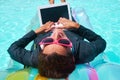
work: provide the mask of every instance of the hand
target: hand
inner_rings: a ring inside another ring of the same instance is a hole
[[[59,27],[59,28],[68,29],[72,29],[76,28],[76,29],[80,27],[81,26],[77,23],[73,21],[69,20],[65,18],[61,18],[57,21],[62,24],[63,24],[63,27]]]
[[[43,33],[50,31],[52,28],[51,26],[55,23],[53,22],[49,21],[47,22],[43,25],[37,29],[35,31],[36,34]]]

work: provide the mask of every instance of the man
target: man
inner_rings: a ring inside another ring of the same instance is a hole
[[[17,61],[27,66],[37,67],[39,71],[40,75],[50,78],[66,78],[75,68],[75,64],[80,64],[87,63],[91,61],[98,55],[102,52],[103,52],[106,46],[106,43],[104,39],[103,39],[98,35],[92,31],[73,21],[69,20],[65,18],[60,18],[57,23],[61,25],[55,25],[55,23],[50,21],[45,24],[34,31],[32,31],[28,33],[17,41],[12,44],[8,50],[9,53],[11,57],[12,58]],[[33,40],[34,40],[34,44],[31,51],[25,49],[25,46],[32,41]],[[84,38],[88,40],[89,41],[84,41]]]

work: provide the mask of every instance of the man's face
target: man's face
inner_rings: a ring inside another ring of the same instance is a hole
[[[70,47],[66,47],[61,45],[55,44],[46,44],[43,49],[43,53],[47,54],[51,54],[51,53],[55,52],[61,55],[66,55],[66,53],[70,52]],[[52,39],[57,40],[61,38],[68,39],[63,30],[61,29],[54,29],[52,34],[51,34],[50,38],[54,38]]]

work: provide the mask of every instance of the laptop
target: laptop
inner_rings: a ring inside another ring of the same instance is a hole
[[[67,19],[72,20],[71,14],[70,7],[68,3],[62,3],[60,4],[53,4],[45,6],[39,6],[38,8],[38,12],[40,23],[40,25],[42,25],[49,21],[57,22],[61,16],[62,17],[67,18]]]

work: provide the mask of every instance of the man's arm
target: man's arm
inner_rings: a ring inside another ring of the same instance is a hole
[[[31,31],[24,36],[18,40],[13,43],[9,48],[8,51],[12,59],[13,59],[25,65],[30,66],[34,66],[32,65],[33,53],[34,55],[36,54],[30,51],[25,49],[25,48],[32,40],[36,38],[37,35],[36,35],[34,31]]]
[[[34,31],[31,31],[21,38],[13,43],[9,48],[8,51],[12,59],[13,59],[27,66],[37,67],[38,63],[37,65],[38,60],[38,56],[39,52],[38,49],[30,51],[25,49],[26,46],[33,40],[37,37],[37,34],[41,34],[47,32],[51,29],[51,24],[52,26],[53,22],[49,22],[51,21],[48,22]]]
[[[106,41],[100,36],[94,32],[89,29],[86,28],[81,25],[79,25],[79,24],[75,22],[64,18],[61,18],[57,21],[63,24],[63,27],[59,27],[59,28],[68,29],[74,29],[70,31],[72,31],[82,37],[88,40],[89,41],[84,41],[80,39],[79,40],[75,46],[75,50],[74,50],[76,55],[75,55],[77,63],[84,63],[92,61],[97,55],[104,51],[104,50],[106,46]]]
[[[105,50],[106,46],[106,41],[99,35],[89,29],[86,28],[81,25],[79,28],[80,29],[77,29],[78,34],[84,38],[88,40],[89,41],[80,41],[77,45],[80,47],[76,50],[78,51],[76,56],[78,57],[76,58],[80,59],[77,61],[82,61],[77,63],[84,63],[92,61],[95,57]]]
[[[86,28],[76,22],[69,20],[65,18],[60,18],[58,21],[58,22],[63,24],[62,28],[61,26],[57,28],[69,29],[80,36],[87,39],[89,41],[89,45],[90,43],[94,43],[95,46],[96,44],[97,52],[98,53],[99,53],[103,51],[106,46],[106,43],[104,39],[99,35],[89,29]]]

